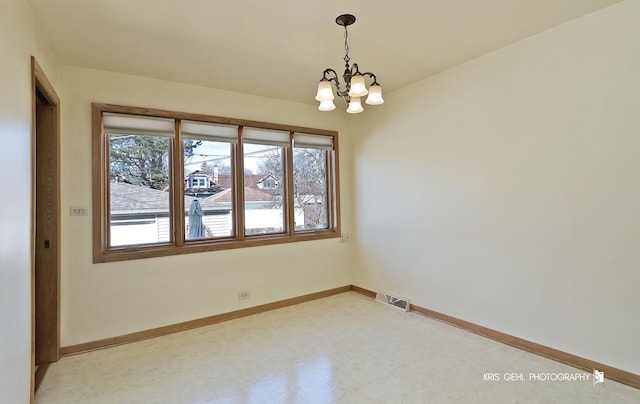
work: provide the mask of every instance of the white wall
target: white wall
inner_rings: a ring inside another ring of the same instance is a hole
[[[40,39],[30,7],[22,0],[0,0],[0,172],[5,173],[0,179],[0,288],[0,403],[23,403],[29,401],[31,350],[31,259],[30,255],[31,237],[31,191],[28,184],[31,174],[31,102],[31,55],[35,56],[55,86],[55,71],[49,50]]]
[[[354,177],[354,230],[352,239],[359,263],[353,278],[356,285],[390,291],[411,298],[415,304],[632,372],[640,373],[640,292],[640,50],[640,1],[630,0],[615,5],[487,55],[387,95],[384,107],[356,118],[351,124]]]
[[[164,109],[336,130],[340,132],[342,203],[342,223],[348,231],[350,214],[349,138],[345,116],[341,114],[319,114],[314,106],[300,104],[139,77],[72,67],[60,66],[60,91],[63,98],[61,159],[62,163],[62,268],[61,331],[62,347],[194,319],[351,284],[349,244],[340,244],[338,239],[294,243],[283,245],[259,247],[103,264],[92,264],[91,249],[91,217],[69,217],[69,206],[91,206],[91,102],[99,102]],[[237,301],[237,291],[251,290],[250,300]]]

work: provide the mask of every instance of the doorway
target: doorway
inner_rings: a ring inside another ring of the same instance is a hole
[[[50,364],[59,360],[60,356],[60,192],[59,165],[59,99],[53,87],[34,57],[31,57],[32,75],[32,93],[33,97],[32,114],[32,218],[33,223],[32,308],[32,398]]]

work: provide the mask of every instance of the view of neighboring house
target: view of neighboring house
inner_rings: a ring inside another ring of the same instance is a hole
[[[278,179],[268,174],[245,174],[243,178],[244,182],[245,220],[246,234],[262,234],[283,231],[284,227],[282,206]],[[213,202],[232,210],[233,201],[232,180],[231,174],[219,174],[217,166],[213,167],[213,175],[208,176],[221,191],[204,199],[208,202]],[[185,178],[185,183],[189,183],[208,175],[197,169]],[[296,217],[296,221],[304,219]]]
[[[161,190],[120,182],[111,182],[110,187],[110,208],[111,222],[110,245],[115,246],[165,242],[170,241],[169,211],[170,202],[168,190]],[[199,200],[204,212],[203,221],[207,238],[228,237],[233,235],[232,210],[233,206],[232,179],[230,174],[219,174],[216,169],[212,175],[196,169],[184,178],[185,194],[185,235],[188,231],[189,221],[188,212],[193,201]],[[278,201],[279,197],[268,190],[277,187],[277,181],[271,176],[248,174],[245,177],[244,195],[245,199],[245,221],[247,234],[260,234],[283,231],[283,217],[282,206]],[[303,213],[296,208],[296,223],[304,223]]]
[[[252,187],[244,186],[245,212],[245,220],[246,234],[262,234],[282,231],[283,227],[283,217],[282,206],[274,200],[274,195]],[[212,202],[231,209],[232,203],[232,189],[228,188],[221,192],[205,199],[206,202]],[[298,220],[298,214],[295,219]]]
[[[166,242],[170,241],[169,210],[169,192],[125,183],[110,183],[110,206],[111,222],[110,245],[115,246],[149,243]],[[203,221],[208,237],[222,237],[230,235],[232,226],[230,208],[214,202],[202,199],[200,202],[204,212]],[[187,231],[189,218],[187,213],[191,204],[196,198],[185,195],[185,231]]]
[[[184,194],[187,195],[202,198],[218,193],[224,189],[218,183],[218,171],[216,166],[214,169],[213,176],[201,170],[196,170],[185,177],[184,182],[185,190]]]

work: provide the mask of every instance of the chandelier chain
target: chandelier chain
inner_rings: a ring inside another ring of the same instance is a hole
[[[346,24],[344,27],[345,31],[344,35],[345,43],[345,55],[344,59],[346,64],[345,63],[345,67],[349,68],[349,63],[350,59],[349,55],[348,36],[348,30]]]

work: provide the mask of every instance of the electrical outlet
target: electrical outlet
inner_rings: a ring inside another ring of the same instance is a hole
[[[247,291],[242,291],[238,292],[238,300],[244,300],[249,299],[250,295],[250,291],[246,290]]]
[[[340,242],[343,243],[349,243],[350,241],[350,233],[346,232],[344,233],[342,233],[341,236]]]

